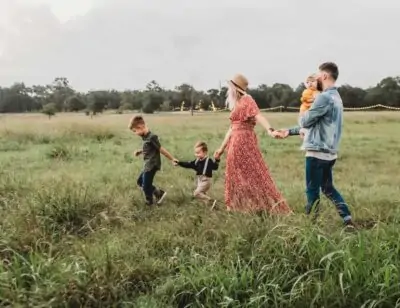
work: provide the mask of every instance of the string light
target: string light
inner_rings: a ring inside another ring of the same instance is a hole
[[[379,108],[390,110],[392,110],[399,111],[400,109],[399,107],[388,106],[380,104],[377,104],[375,105],[363,107],[353,107],[355,108],[348,107],[344,107],[344,110],[351,111],[358,111],[374,109]],[[280,109],[281,110],[285,110],[283,109],[290,110],[300,110],[300,108],[298,107],[289,107],[291,106],[286,107],[281,105],[282,106],[276,106],[276,107],[260,109],[260,111],[272,111]],[[228,109],[224,109],[220,110],[215,110],[215,112],[222,112],[227,110]]]

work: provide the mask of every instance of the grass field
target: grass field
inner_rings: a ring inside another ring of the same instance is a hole
[[[336,170],[336,184],[350,205],[356,221],[377,221],[376,225],[353,234],[343,232],[341,222],[333,206],[324,199],[321,222],[313,226],[303,214],[304,196],[303,154],[299,150],[301,139],[273,140],[258,128],[259,142],[265,158],[278,185],[296,214],[285,218],[273,218],[226,212],[222,209],[214,211],[191,200],[194,175],[188,170],[174,167],[164,159],[162,171],[156,177],[156,183],[169,191],[163,206],[149,210],[143,205],[142,196],[135,184],[142,165],[141,159],[133,158],[132,152],[141,146],[141,141],[126,129],[130,115],[101,115],[92,119],[82,115],[59,115],[50,120],[42,115],[13,115],[0,117],[0,200],[1,222],[0,256],[3,261],[0,272],[0,306],[25,307],[299,307],[400,307],[400,243],[399,230],[400,214],[399,143],[400,113],[358,113],[346,113],[344,135]],[[207,141],[213,151],[221,143],[228,125],[228,113],[203,115],[153,115],[147,117],[149,125],[160,137],[162,144],[179,159],[192,159],[192,145],[199,139]],[[274,128],[296,124],[296,114],[266,113]],[[223,199],[223,177],[224,161],[214,180],[215,184],[211,193],[219,199]]]

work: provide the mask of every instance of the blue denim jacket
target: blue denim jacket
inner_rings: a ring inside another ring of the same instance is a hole
[[[336,87],[332,87],[327,89],[316,97],[316,98],[310,109],[303,114],[299,119],[299,124],[300,126],[289,129],[289,135],[298,135],[300,128],[306,128],[308,130],[303,141],[302,149],[305,150],[322,152],[334,154],[338,152],[342,132],[343,116],[343,104],[339,93]]]

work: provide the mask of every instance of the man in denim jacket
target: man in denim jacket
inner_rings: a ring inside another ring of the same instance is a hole
[[[340,141],[342,133],[343,113],[343,105],[342,100],[335,84],[339,74],[338,68],[335,63],[328,62],[320,65],[319,70],[318,78],[323,88],[323,92],[317,96],[314,102],[309,110],[302,113],[299,118],[299,126],[291,129],[280,131],[277,136],[285,138],[291,135],[299,135],[301,127],[308,129],[307,133],[304,135],[302,148],[306,153],[306,162],[305,166],[306,182],[307,189],[306,190],[307,199],[306,212],[309,216],[314,209],[315,217],[319,214],[320,190],[334,203],[346,226],[350,227],[354,227],[350,211],[345,201],[341,195],[336,189],[333,184],[333,167],[336,161]]]

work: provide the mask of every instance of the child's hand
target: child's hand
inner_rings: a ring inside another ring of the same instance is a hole
[[[214,155],[214,159],[218,159],[218,161],[221,157],[223,153],[223,150],[221,149],[217,149],[219,150],[215,151]]]
[[[179,161],[180,160],[174,159],[173,158],[172,163],[175,167],[176,166],[178,165]]]
[[[134,156],[136,157],[142,154],[142,150],[137,150],[134,152]]]

